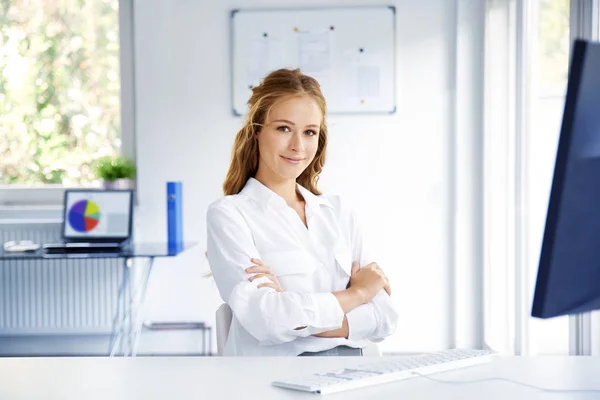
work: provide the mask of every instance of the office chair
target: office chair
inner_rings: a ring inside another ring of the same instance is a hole
[[[217,348],[217,355],[222,357],[224,347],[227,340],[232,319],[232,310],[225,302],[216,310],[216,326]],[[363,349],[363,356],[382,356],[382,354],[376,343],[371,343]]]
[[[216,311],[216,328],[217,350],[217,355],[222,357],[223,352],[228,336],[231,323],[233,317],[231,308],[224,302]]]
[[[368,346],[364,348],[362,352],[363,356],[378,357],[382,356],[382,353],[379,348],[377,344],[370,341]]]

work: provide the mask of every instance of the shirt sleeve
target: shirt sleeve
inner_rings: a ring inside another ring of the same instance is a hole
[[[222,299],[231,307],[236,318],[245,329],[263,345],[279,344],[291,341],[299,337],[305,337],[319,333],[340,328],[343,322],[344,313],[336,297],[331,293],[311,293],[279,292],[269,287],[257,288],[260,283],[270,281],[266,278],[259,278],[250,283],[245,269],[252,265],[250,258],[261,258],[255,246],[251,230],[241,214],[233,205],[228,204],[210,205],[207,215],[207,255],[210,267]]]
[[[397,310],[390,296],[383,290],[382,290],[368,303],[360,306],[354,309],[347,314],[349,333],[348,339],[356,341],[365,339],[375,342],[380,342],[395,332],[399,317]],[[348,228],[352,250],[353,260],[357,260],[362,267],[376,261],[370,253],[364,239],[360,225],[353,210],[347,210],[344,213],[347,217]]]
[[[371,302],[360,306],[354,309],[347,314],[349,333],[348,340],[357,341],[365,339],[375,342],[381,342],[388,336],[394,333],[397,325],[398,317],[395,307],[389,295],[382,289]]]

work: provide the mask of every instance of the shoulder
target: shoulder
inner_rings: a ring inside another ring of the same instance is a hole
[[[351,199],[338,194],[323,194],[318,196],[323,202],[325,204],[329,205],[337,217],[343,220],[352,219],[354,218],[354,206],[352,203]]]
[[[208,209],[208,213],[214,212],[218,210],[228,209],[235,208],[236,203],[237,201],[235,198],[236,195],[229,195],[220,198],[216,200],[209,204]]]
[[[338,194],[322,194],[318,196],[317,196],[320,200],[326,203],[328,202],[331,206],[333,209],[337,210],[341,208],[345,204],[342,199],[342,197]]]
[[[234,195],[228,195],[220,198],[210,203],[207,209],[207,218],[209,220],[221,217],[234,217],[241,215],[241,209],[243,208],[243,204],[249,200],[244,196],[240,194]]]
[[[336,194],[329,194],[325,196],[329,202],[329,207],[322,207],[322,211],[329,209],[330,211],[325,213],[325,215],[329,215],[335,223],[342,231],[351,236],[348,240],[352,243],[352,237],[360,231],[361,224],[360,219],[357,215],[353,197]]]
[[[209,211],[217,209],[227,209],[238,208],[243,207],[252,203],[252,199],[245,194],[241,192],[233,195],[227,195],[220,198],[216,200],[209,204],[208,209]]]

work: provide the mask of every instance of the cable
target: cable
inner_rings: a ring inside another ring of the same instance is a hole
[[[522,382],[516,381],[510,379],[502,378],[489,378],[474,380],[443,380],[435,378],[414,371],[410,371],[415,375],[440,383],[453,384],[466,384],[479,383],[489,381],[501,381],[508,382],[542,391],[546,392],[555,393],[600,393],[600,389],[552,389],[544,388]]]

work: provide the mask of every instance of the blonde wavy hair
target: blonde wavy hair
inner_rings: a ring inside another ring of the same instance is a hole
[[[252,89],[252,94],[248,102],[249,110],[244,125],[237,133],[234,142],[229,169],[223,185],[223,191],[225,195],[238,194],[242,189],[250,177],[254,177],[258,169],[259,153],[258,143],[256,135],[264,125],[270,111],[275,104],[293,97],[302,96],[309,96],[316,102],[320,109],[323,117],[321,123],[316,154],[312,162],[297,179],[297,183],[309,190],[316,195],[320,195],[317,185],[319,177],[325,163],[328,133],[326,123],[326,103],[319,84],[316,79],[303,74],[299,69],[279,69],[268,74],[258,86]]]

